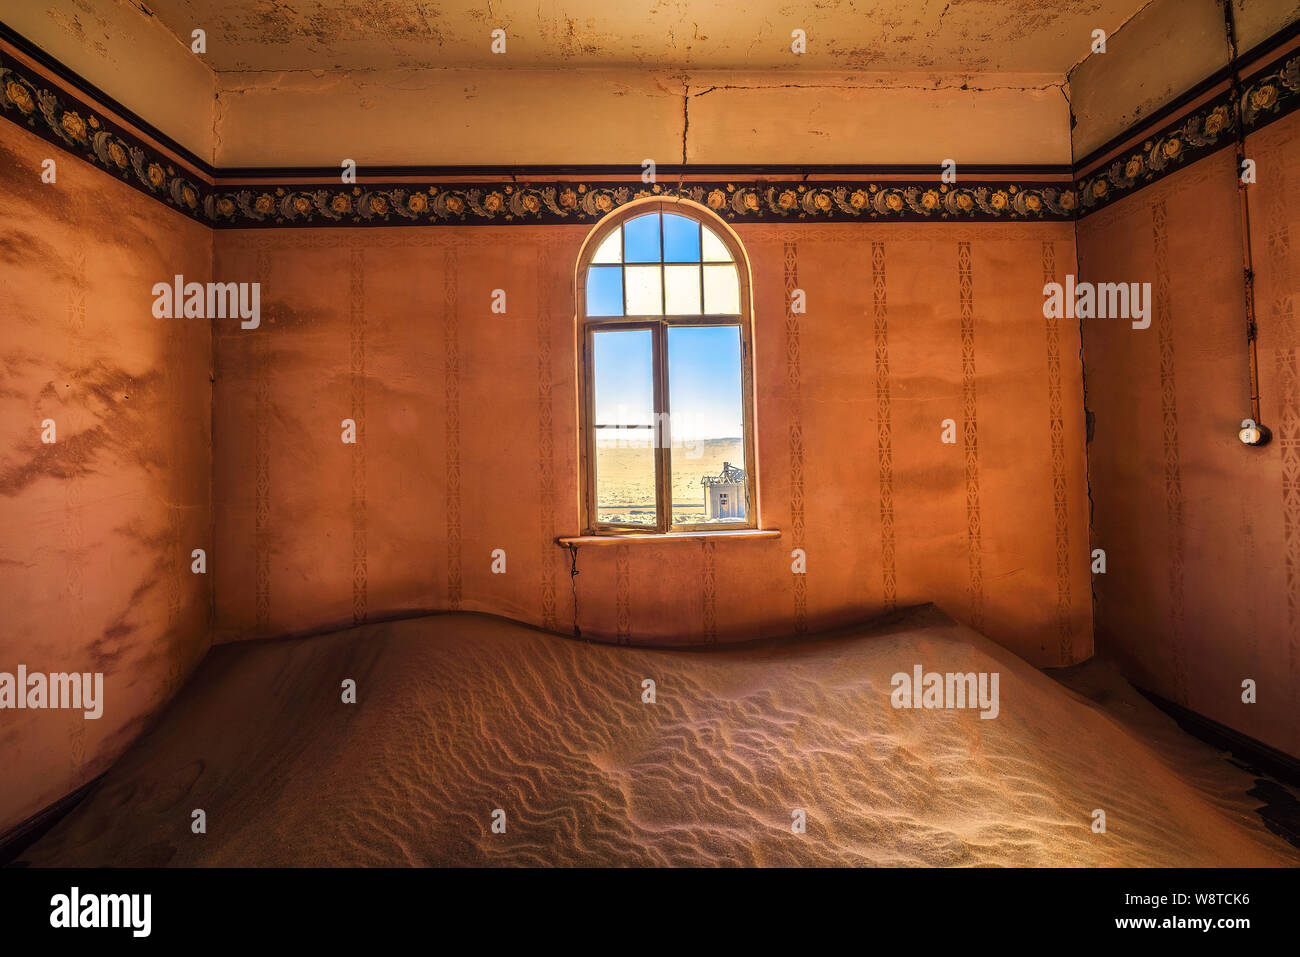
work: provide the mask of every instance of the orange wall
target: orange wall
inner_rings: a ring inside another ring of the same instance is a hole
[[[1089,463],[1095,510],[1094,543],[1107,551],[1108,572],[1095,578],[1097,650],[1118,657],[1135,683],[1292,754],[1300,754],[1300,393],[1293,297],[1300,286],[1294,237],[1300,229],[1300,164],[1295,151],[1300,115],[1293,114],[1250,137],[1246,153],[1258,163],[1258,182],[1251,194],[1263,422],[1274,430],[1274,443],[1262,449],[1243,448],[1235,434],[1250,410],[1241,259],[1241,228],[1233,152],[1224,150],[1078,223],[1080,274],[1085,281],[1151,281],[1156,304],[1150,330],[1135,331],[1122,321],[1094,320],[1083,323],[1088,408],[1097,416]],[[1259,683],[1258,704],[1241,702],[1241,682],[1248,677]]]
[[[104,672],[104,713],[97,721],[68,710],[5,710],[0,725],[0,834],[104,770],[179,686],[209,646],[210,580],[189,571],[192,548],[210,549],[210,328],[205,320],[158,320],[151,315],[151,286],[177,273],[206,282],[211,266],[211,232],[6,121],[0,124],[0,313],[4,324],[0,392],[0,594],[4,595],[0,671]],[[41,160],[56,159],[57,183],[41,183]],[[41,422],[55,419],[56,444],[41,443]]]
[[[782,530],[781,540],[654,543],[579,548],[577,580],[553,537],[580,531],[572,275],[585,227],[220,231],[214,241],[220,278],[263,282],[263,326],[255,332],[223,327],[216,337],[214,460],[219,641],[325,628],[401,611],[456,608],[494,612],[564,632],[574,627],[573,585],[583,635],[630,642],[705,641],[819,629],[931,599],[1041,666],[1079,661],[1091,652],[1086,490],[1078,326],[1045,324],[1041,314],[1043,275],[1060,280],[1075,262],[1070,224],[739,226],[755,275],[758,480],[762,524]],[[789,322],[785,315],[788,284],[807,290],[809,313]],[[356,447],[340,442],[340,421],[351,416],[362,428]],[[809,569],[802,581],[790,572],[792,547],[806,549]],[[507,289],[507,316],[488,311],[493,288]],[[940,422],[958,422],[958,445],[940,444]],[[507,552],[507,575],[489,571],[494,548]]]

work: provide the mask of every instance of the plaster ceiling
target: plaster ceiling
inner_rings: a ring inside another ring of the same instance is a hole
[[[1088,53],[1093,29],[1115,32],[1146,0],[692,0],[493,0],[476,4],[435,0],[128,0],[156,17],[189,46],[191,31],[200,26],[207,34],[206,62],[216,71],[347,70],[373,69],[646,67],[650,68],[917,71],[1063,74]],[[497,27],[507,30],[507,55],[492,54],[490,32]],[[807,54],[791,54],[791,32],[798,27],[807,33]]]

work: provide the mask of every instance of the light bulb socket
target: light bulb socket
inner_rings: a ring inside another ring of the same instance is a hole
[[[1254,425],[1241,428],[1239,432],[1239,439],[1245,445],[1253,447],[1261,447],[1267,445],[1271,441],[1272,435],[1271,431],[1265,425]]]

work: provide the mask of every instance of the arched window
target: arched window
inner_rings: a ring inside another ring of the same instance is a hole
[[[585,517],[587,533],[670,532],[756,527],[754,475],[749,269],[740,243],[727,226],[702,207],[686,201],[650,200],[626,205],[599,223],[585,243],[579,260],[577,298],[582,348],[582,422]]]

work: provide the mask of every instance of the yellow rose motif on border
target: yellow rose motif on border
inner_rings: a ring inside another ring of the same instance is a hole
[[[5,87],[6,96],[22,113],[27,114],[34,111],[36,105],[26,87],[14,80],[8,80]]]
[[[115,141],[111,141],[108,145],[107,150],[109,156],[112,161],[119,169],[123,169],[127,166],[128,158],[126,152],[119,143]]]
[[[369,205],[372,212],[377,215],[382,215],[388,213],[388,201],[383,195],[372,195],[369,200]]]
[[[1215,136],[1227,127],[1229,118],[1228,107],[1221,106],[1216,108],[1206,117],[1203,128],[1204,133],[1208,136]]]
[[[1041,210],[1042,205],[1042,201],[1039,195],[1032,193],[1025,194],[1024,203],[1026,209],[1032,212],[1037,212]]]
[[[352,208],[352,204],[351,197],[346,194],[337,194],[331,200],[330,207],[333,212],[340,214],[345,214],[351,212]]]
[[[1176,137],[1172,137],[1164,143],[1161,150],[1163,154],[1166,158],[1173,158],[1181,153],[1183,144],[1181,140]]]
[[[926,191],[921,198],[921,204],[924,209],[933,210],[938,208],[940,201],[939,193],[935,190],[931,189]]]
[[[858,189],[851,194],[850,201],[851,206],[856,209],[863,209],[868,205],[869,201],[868,195],[865,191]]]
[[[424,193],[417,192],[410,195],[407,200],[407,207],[411,212],[419,214],[425,212],[428,208],[428,200]]]
[[[274,199],[268,194],[261,194],[254,202],[254,210],[263,215],[268,214],[274,210]]]
[[[999,190],[994,193],[991,198],[990,204],[994,209],[1001,210],[1007,208],[1009,202],[1009,198],[1006,192]]]
[[[521,203],[522,207],[526,212],[533,213],[539,212],[541,208],[541,203],[539,198],[535,195],[530,193],[523,196]]]
[[[228,198],[223,198],[216,201],[216,209],[218,213],[224,216],[229,216],[233,214],[235,210],[235,204]]]
[[[492,192],[487,195],[484,200],[484,208],[489,212],[496,212],[501,209],[503,202],[503,198],[501,194],[497,192]]]
[[[448,211],[454,215],[461,215],[464,210],[464,201],[458,196],[452,195],[447,198],[445,205]]]
[[[722,209],[726,204],[726,198],[724,192],[718,188],[710,191],[707,197],[706,204],[710,209],[717,210]]]
[[[1250,95],[1249,101],[1252,108],[1258,111],[1271,108],[1277,100],[1278,97],[1277,88],[1270,84],[1266,84],[1253,91]]]
[[[80,141],[84,141],[86,137],[86,126],[84,120],[76,113],[69,111],[65,111],[62,116],[60,121],[60,125],[64,132],[73,138]]]
[[[955,202],[958,208],[963,211],[968,211],[972,210],[974,204],[973,199],[969,193],[963,192],[957,194]]]
[[[796,194],[791,190],[784,190],[779,195],[777,205],[784,210],[790,210],[796,208],[798,204],[798,200]]]
[[[146,174],[148,182],[155,189],[160,188],[165,184],[166,176],[160,165],[156,163],[152,163],[147,167]]]
[[[1135,179],[1142,173],[1144,164],[1141,156],[1133,156],[1127,163],[1125,167],[1125,176],[1130,179]]]
[[[891,192],[886,195],[885,200],[885,205],[889,210],[897,212],[902,211],[904,204],[902,196],[895,192]]]

